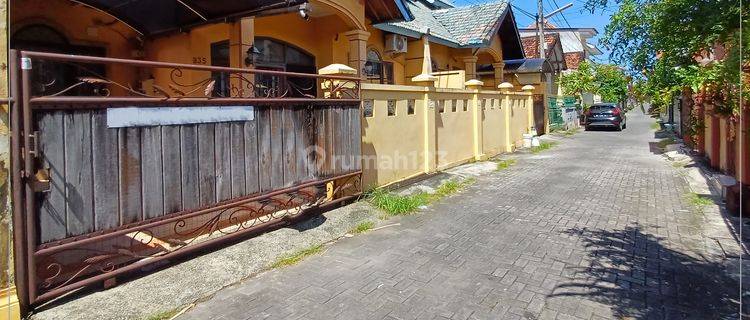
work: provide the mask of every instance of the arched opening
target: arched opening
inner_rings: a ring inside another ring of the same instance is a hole
[[[254,59],[256,69],[282,71],[300,73],[316,73],[315,56],[302,49],[285,42],[276,39],[264,37],[256,37],[254,43],[259,52]],[[286,92],[291,96],[316,96],[316,82],[311,78],[289,77],[283,77],[259,74],[256,78],[257,83],[263,86],[270,88],[272,93],[277,92]],[[268,96],[268,93],[261,93]]]
[[[19,29],[11,35],[10,48],[18,50],[38,51],[95,56],[104,56],[107,52],[103,47],[72,45],[63,33],[45,24],[30,24]],[[72,65],[43,60],[35,60],[32,69],[32,95],[45,95],[57,93],[78,82],[77,78],[89,76],[105,77],[106,69],[103,64],[82,64]],[[66,95],[96,95],[103,86],[99,84],[86,83],[64,93]]]
[[[366,55],[366,60],[364,68],[364,72],[368,80],[373,83],[388,84],[394,84],[393,67],[393,62],[383,61],[381,54],[374,48],[369,48]]]
[[[306,51],[283,41],[268,37],[255,37],[253,45],[256,51],[253,55],[252,60],[255,69],[301,73],[316,73],[315,57]],[[271,97],[286,96],[299,97],[316,95],[316,82],[311,78],[294,77],[257,74],[255,78],[256,90],[256,95]],[[211,65],[216,66],[229,67],[230,41],[222,41],[211,44]],[[216,81],[214,96],[229,96],[229,75],[225,73],[214,73],[213,77]]]

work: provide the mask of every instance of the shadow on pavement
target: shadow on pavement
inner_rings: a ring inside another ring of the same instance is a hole
[[[639,225],[621,230],[593,230],[585,228],[572,228],[563,232],[568,235],[579,237],[585,245],[590,264],[586,267],[575,267],[569,274],[572,280],[558,284],[548,298],[559,297],[584,297],[591,301],[610,306],[614,318],[660,319],[710,319],[737,318],[739,289],[739,280],[730,277],[724,264],[710,261],[706,257],[695,255],[696,257],[665,247],[665,239],[644,233]],[[721,261],[719,257],[713,261]]]

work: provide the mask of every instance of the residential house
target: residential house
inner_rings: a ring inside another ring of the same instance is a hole
[[[27,205],[13,205],[16,282],[22,307],[33,306],[95,282],[112,281],[119,275],[165,259],[181,256],[275,223],[310,206],[333,205],[360,195],[363,188],[386,185],[516,149],[533,125],[531,94],[504,82],[505,61],[525,58],[512,10],[507,0],[459,8],[444,0],[173,0],[151,1],[111,0],[9,0],[9,40],[11,51],[12,109],[26,112],[11,112],[13,199]],[[479,80],[477,65],[491,65],[492,75],[486,84]],[[144,115],[143,109],[165,116]],[[194,241],[207,233],[206,242]]]
[[[577,68],[581,61],[590,60],[595,56],[602,54],[601,50],[594,44],[588,41],[599,33],[595,28],[560,28],[546,21],[544,31],[546,35],[551,34],[555,34],[559,35],[560,40],[567,67],[569,69],[573,70]],[[525,28],[518,29],[521,37],[527,37],[538,36],[538,30],[535,22]]]

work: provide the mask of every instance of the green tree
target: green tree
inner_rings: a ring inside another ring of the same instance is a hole
[[[629,80],[621,68],[613,65],[591,63],[587,61],[582,61],[577,70],[562,74],[558,81],[559,85],[563,88],[563,92],[567,95],[574,95],[579,96],[583,93],[587,92],[600,95],[603,101],[610,102],[617,102],[622,101],[628,92],[628,88]]]
[[[588,61],[582,61],[577,69],[572,72],[563,73],[558,80],[559,85],[563,87],[564,94],[569,95],[579,95],[585,92],[592,92],[594,88],[594,69]]]
[[[614,5],[618,6],[605,31],[600,43],[611,50],[611,59],[621,65],[626,66],[629,72],[636,77],[645,79],[648,83],[643,87],[644,92],[652,96],[652,102],[657,106],[665,105],[682,87],[701,88],[713,98],[726,102],[726,108],[719,110],[720,113],[736,113],[739,100],[739,85],[741,78],[747,82],[747,72],[741,74],[741,62],[750,60],[750,50],[740,50],[740,40],[750,44],[750,24],[747,5],[743,8],[738,0],[587,0],[586,7],[593,12],[609,8]],[[722,62],[702,66],[698,61],[715,51],[718,44],[727,55]],[[744,39],[740,39],[740,19],[742,23]],[[743,92],[743,98],[748,99],[748,92]]]

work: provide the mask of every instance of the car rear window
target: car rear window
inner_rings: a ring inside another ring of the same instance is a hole
[[[611,105],[595,105],[590,107],[590,112],[593,113],[600,113],[609,112],[613,111],[616,107]]]

